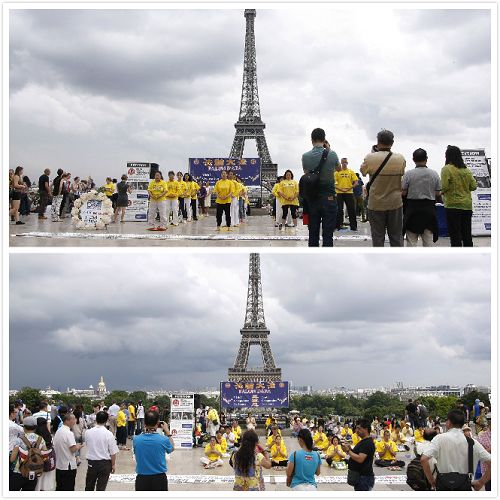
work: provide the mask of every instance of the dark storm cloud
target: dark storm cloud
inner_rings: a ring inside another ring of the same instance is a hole
[[[244,319],[248,262],[247,255],[195,255],[171,254],[167,257],[154,255],[41,255],[11,255],[10,288],[10,381],[12,388],[23,385],[82,386],[94,383],[102,374],[110,387],[197,387],[214,386],[226,377],[226,369],[233,364]],[[429,362],[425,379],[435,383],[489,382],[490,357],[490,271],[488,256],[428,256],[400,255],[395,259],[380,255],[340,255],[310,259],[305,256],[283,255],[261,255],[265,312],[277,365],[284,367],[286,378],[320,387],[331,385],[325,377],[334,362],[340,373],[351,373],[361,363],[374,369],[373,384],[392,384],[396,376],[408,383],[421,383],[418,372],[406,371],[399,376],[399,367],[404,359],[417,363]],[[351,375],[345,385],[366,385],[363,374]],[[42,372],[36,369],[36,358],[47,360]],[[384,367],[386,363],[394,367],[392,372]],[[58,376],[65,373],[64,383]]]

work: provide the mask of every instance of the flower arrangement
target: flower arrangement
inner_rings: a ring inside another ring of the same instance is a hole
[[[105,229],[112,219],[113,213],[112,203],[104,193],[100,193],[95,190],[91,190],[90,192],[82,194],[74,203],[74,206],[71,212],[73,225],[74,224],[77,229],[94,229],[98,230]],[[81,207],[91,200],[101,201],[102,205],[102,216],[94,223],[87,223],[81,219]]]

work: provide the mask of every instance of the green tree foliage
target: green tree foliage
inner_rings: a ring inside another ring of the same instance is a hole
[[[398,419],[404,417],[405,405],[398,397],[378,391],[366,398],[364,405],[364,410],[363,415],[367,418],[372,418],[376,416],[380,418],[386,415],[391,416],[394,414]]]
[[[144,391],[134,391],[129,394],[129,399],[136,404],[137,404],[138,400],[143,402],[143,404],[147,402],[148,398],[147,393]]]
[[[454,396],[439,397],[437,396],[426,396],[424,397],[418,398],[426,407],[428,411],[430,417],[434,418],[437,416],[441,418],[442,420],[446,418],[447,413],[451,410],[456,407],[458,399]]]
[[[463,396],[459,400],[459,402],[463,403],[469,407],[471,410],[477,398],[478,399],[483,402],[487,407],[491,408],[491,404],[487,393],[482,392],[478,391],[473,391]]]
[[[15,396],[10,398],[8,402],[13,403],[17,400],[22,400],[24,404],[26,404],[27,408],[33,411],[37,411],[37,406],[39,402],[45,399],[41,394],[39,389],[35,388],[27,387],[23,387]]]
[[[127,391],[121,390],[114,390],[104,399],[106,406],[110,407],[109,406],[114,402],[118,404],[122,403],[121,402],[129,400],[129,394]]]

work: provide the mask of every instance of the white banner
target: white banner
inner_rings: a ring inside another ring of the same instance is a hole
[[[486,235],[491,236],[491,181],[484,149],[468,149],[462,151],[462,155],[464,162],[471,172],[477,182],[477,190],[472,192],[473,211],[472,220],[472,236],[479,236]]]
[[[125,215],[125,221],[137,221],[135,222],[147,221],[148,203],[148,198],[149,198],[147,189],[150,181],[150,163],[137,163],[129,162],[127,165],[127,182],[131,187],[132,191],[128,196],[129,203]]]
[[[170,429],[176,449],[191,449],[193,444],[194,416],[194,393],[189,393],[187,394],[172,394],[171,399]]]

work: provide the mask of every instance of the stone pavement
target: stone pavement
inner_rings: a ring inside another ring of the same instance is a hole
[[[233,486],[233,471],[226,458],[223,466],[214,469],[205,470],[199,460],[203,453],[203,448],[196,448],[191,450],[175,450],[168,462],[169,489],[173,491],[231,491]],[[116,474],[112,476],[106,489],[112,491],[134,491],[134,471],[135,463],[133,458],[132,451],[120,451],[117,457],[116,468]],[[405,483],[405,470],[392,472],[382,468],[374,467],[375,474],[380,480],[375,482],[375,491],[412,491]],[[318,482],[318,491],[353,491],[352,487],[348,486],[345,479],[347,471],[339,471],[331,468],[324,462]],[[287,491],[285,480],[285,470],[264,470],[266,491]],[[81,491],[85,488],[86,463],[84,446],[82,450],[82,462],[78,469],[76,481],[76,490]],[[296,438],[285,437],[285,443],[289,454],[299,448]],[[408,463],[413,456],[410,452],[398,453],[398,458]]]
[[[21,225],[10,224],[10,238],[9,242],[11,247],[183,247],[237,247],[307,247],[308,234],[307,227],[299,220],[297,228],[284,228],[280,230],[275,227],[273,219],[268,215],[255,215],[248,217],[247,222],[238,228],[233,228],[229,231],[224,227],[221,232],[215,231],[215,216],[211,215],[189,223],[181,224],[177,227],[171,226],[164,232],[147,232],[147,222],[130,222],[110,224],[106,230],[94,231],[75,230],[70,218],[66,218],[61,222],[53,223],[48,219],[39,221],[35,213],[24,219],[27,224]],[[334,247],[371,247],[370,224],[358,222],[358,233],[347,230],[334,232]],[[475,237],[474,245],[480,247],[491,247],[491,237]],[[440,238],[435,246],[449,247],[449,238]]]

